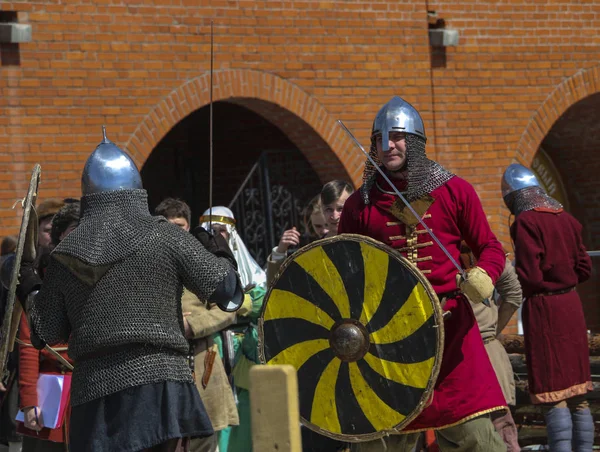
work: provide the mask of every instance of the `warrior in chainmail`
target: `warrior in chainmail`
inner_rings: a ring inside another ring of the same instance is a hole
[[[361,452],[392,450],[400,452],[413,450],[420,430],[435,429],[440,450],[467,450],[475,452],[498,452],[507,450],[489,418],[489,413],[504,410],[506,403],[485,349],[466,294],[477,304],[492,296],[494,282],[504,270],[505,258],[502,247],[491,230],[477,194],[470,184],[427,158],[425,151],[426,137],[422,119],[414,107],[399,97],[393,97],[377,114],[372,128],[370,152],[394,185],[389,185],[373,165],[367,162],[361,189],[350,196],[344,205],[338,232],[367,235],[396,249],[419,269],[429,281],[451,317],[445,323],[445,341],[440,373],[435,385],[432,401],[401,433],[376,441],[354,444],[354,450]],[[434,233],[455,260],[459,260],[461,239],[467,242],[478,259],[477,266],[469,270],[466,281],[396,193],[394,188],[401,192],[421,218]]]
[[[576,286],[590,278],[592,271],[591,260],[583,244],[581,223],[564,210],[561,204],[546,194],[532,171],[519,164],[511,164],[504,173],[501,185],[502,195],[507,206],[515,218],[510,230],[515,250],[515,266],[525,299],[522,313],[530,396],[532,403],[541,405],[545,416],[549,448],[553,451],[591,451],[594,443],[594,423],[585,394],[593,389],[590,371],[587,329],[583,310]]]
[[[131,157],[105,138],[87,160],[83,173],[80,223],[53,251],[43,284],[36,296],[32,296],[40,286],[28,262],[22,265],[18,295],[20,300],[32,299],[29,311],[33,345],[37,348],[68,341],[70,358],[74,361],[71,396],[70,448],[76,451],[138,451],[158,447],[165,451],[173,451],[184,439],[211,435],[213,430],[198,394],[187,359],[188,345],[184,332],[181,298],[184,286],[202,299],[214,302],[227,311],[238,309],[243,299],[241,284],[225,241],[206,233],[196,239],[161,217],[153,217],[148,210],[146,191],[142,189],[140,175]]]

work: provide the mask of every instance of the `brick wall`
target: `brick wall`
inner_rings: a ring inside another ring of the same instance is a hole
[[[58,4],[53,0],[1,2],[0,12],[17,11],[19,20],[32,25],[33,41],[14,48],[0,47],[0,159],[6,168],[0,180],[0,235],[14,233],[20,213],[9,208],[22,195],[34,162],[42,162],[43,174],[41,197],[75,195],[79,189],[79,175],[85,158],[100,140],[100,124],[107,124],[111,139],[131,152],[140,168],[163,137],[181,120],[209,102],[210,21],[214,19],[214,101],[227,100],[253,110],[278,127],[307,158],[321,180],[345,177],[359,182],[363,159],[334,121],[342,118],[366,146],[373,117],[379,106],[397,93],[420,109],[426,125],[430,154],[461,176],[473,182],[482,199],[492,227],[509,248],[507,214],[499,195],[499,181],[505,166],[516,160],[528,165],[555,122],[569,107],[600,90],[598,36],[595,28],[600,10],[598,2],[575,0],[526,1],[430,0],[421,2],[348,0],[317,2],[302,1],[200,0],[75,0]],[[437,26],[460,30],[459,46],[431,52],[428,42],[428,10],[437,12]],[[596,178],[588,181],[598,191]],[[582,184],[583,175],[570,185]]]
[[[557,1],[533,2],[514,0],[496,2],[436,0],[428,3],[429,7],[445,20],[446,27],[460,30],[460,46],[447,49],[446,67],[432,69],[439,155],[439,159],[474,183],[483,200],[495,229],[507,243],[506,211],[498,196],[500,178],[504,168],[516,158],[526,165],[530,164],[540,143],[556,119],[585,92],[591,94],[595,91],[596,72],[589,78],[572,78],[577,72],[581,73],[597,64],[599,50],[590,44],[595,39],[594,20],[600,12],[600,5],[591,2]],[[572,79],[557,92],[557,88],[568,79]],[[543,108],[542,114],[534,115]],[[532,125],[536,133],[532,135]]]
[[[44,174],[43,196],[71,194],[78,188],[79,169],[99,139],[100,124],[107,124],[111,139],[131,151],[140,167],[156,145],[178,121],[209,102],[210,20],[214,19],[215,79],[214,99],[246,98],[245,103],[270,102],[285,108],[310,126],[294,136],[294,128],[282,128],[294,141],[306,140],[316,132],[332,151],[300,143],[322,180],[349,176],[359,181],[361,158],[334,122],[341,117],[366,144],[372,117],[378,106],[398,91],[398,80],[402,80],[403,94],[422,109],[426,120],[432,120],[429,81],[419,74],[427,71],[429,61],[425,4],[403,6],[389,2],[351,2],[203,1],[197,2],[165,0],[126,2],[103,0],[57,4],[53,2],[2,2],[2,11],[18,11],[20,21],[32,24],[33,42],[20,45],[20,66],[1,66],[0,89],[7,94],[0,99],[0,152],[12,175],[0,194],[5,205],[11,204],[25,186],[26,175],[35,161],[42,162]],[[0,233],[8,233],[18,221],[18,213],[9,212],[2,220]],[[381,20],[387,13],[397,15],[397,21]]]

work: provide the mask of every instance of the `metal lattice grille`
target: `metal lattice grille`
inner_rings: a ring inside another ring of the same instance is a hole
[[[298,160],[292,160],[286,159],[286,153],[278,152],[264,152],[248,174],[229,205],[235,216],[237,229],[250,252],[259,265],[264,266],[271,251],[278,243],[279,239],[285,230],[294,226],[301,228],[302,210],[307,202],[320,191],[320,183],[304,183],[307,178],[314,179],[314,173],[309,164],[299,165]]]

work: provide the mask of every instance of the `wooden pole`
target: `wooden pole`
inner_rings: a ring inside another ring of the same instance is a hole
[[[301,439],[297,376],[295,368],[289,365],[255,365],[250,370],[250,397],[253,452],[302,452]]]
[[[504,335],[501,335],[499,339],[502,344],[506,350],[508,354],[514,353],[523,354],[525,353],[524,336],[520,335],[512,334],[508,334]],[[588,336],[589,352],[590,356],[600,356],[600,334],[593,334]]]

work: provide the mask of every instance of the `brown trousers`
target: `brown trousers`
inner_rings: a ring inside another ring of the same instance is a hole
[[[208,437],[202,438],[197,438],[191,439],[190,443],[189,452],[215,452],[218,447],[218,432],[215,432],[214,434]]]
[[[503,452],[507,450],[505,445],[494,428],[489,416],[485,415],[452,427],[436,431],[436,438],[441,452]],[[356,452],[411,452],[419,439],[419,433],[409,433],[389,436],[378,440],[353,444],[351,451]]]

